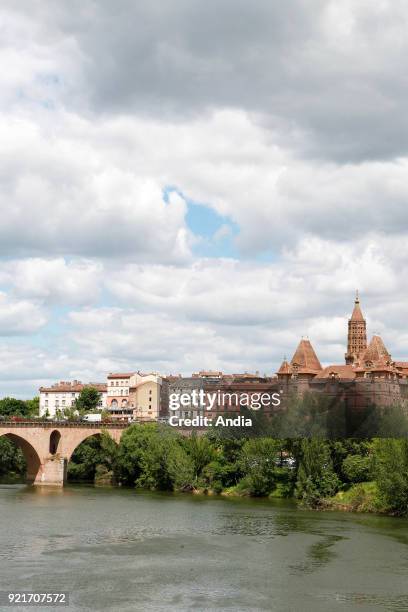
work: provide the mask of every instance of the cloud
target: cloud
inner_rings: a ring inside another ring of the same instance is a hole
[[[186,224],[187,203],[177,191],[172,191],[166,203],[163,190],[169,185],[176,185],[187,199],[205,204],[237,225],[240,229],[234,242],[245,256],[269,250],[276,253],[297,243],[305,234],[337,241],[352,242],[370,233],[403,235],[408,221],[406,172],[408,167],[408,158],[389,161],[341,165],[301,160],[270,142],[268,135],[242,111],[225,111],[181,124],[167,123],[137,118],[108,119],[91,121],[69,113],[55,113],[56,124],[52,138],[44,124],[31,118],[8,123],[0,132],[0,147],[3,163],[0,171],[2,218],[0,229],[0,251],[10,256],[69,255],[88,257],[133,259],[141,262],[182,263],[190,259],[197,239]]]
[[[121,2],[120,9],[107,0],[86,5],[78,0],[67,5],[32,1],[28,13],[24,5],[8,2],[3,3],[3,12],[12,35],[5,38],[3,56],[14,65],[25,67],[17,83],[8,83],[11,90],[40,105],[50,99],[57,104],[70,105],[81,113],[135,115],[184,121],[187,116],[193,117],[216,109],[237,108],[257,115],[262,123],[278,134],[280,143],[308,157],[341,161],[387,159],[407,155],[408,129],[405,110],[407,83],[401,76],[408,45],[406,34],[408,10],[403,0],[384,0],[374,6],[367,0],[357,3],[351,0],[308,3],[302,0],[281,5],[263,0],[252,3],[236,0],[202,2],[179,0],[158,7],[150,3]],[[18,54],[14,53],[15,40],[19,41]]]
[[[41,382],[62,379],[103,380],[109,371],[139,370],[190,374],[202,368],[216,368],[227,372],[258,371],[270,374],[276,371],[284,355],[290,359],[301,336],[309,336],[322,363],[342,363],[346,347],[347,321],[352,309],[355,288],[361,289],[363,311],[367,318],[369,335],[379,331],[395,360],[407,358],[407,337],[404,331],[407,312],[405,291],[399,277],[406,275],[406,263],[394,257],[394,252],[404,255],[404,244],[391,240],[379,241],[365,239],[345,250],[341,243],[306,238],[296,248],[287,252],[276,262],[250,262],[228,259],[197,259],[185,265],[141,264],[106,261],[102,270],[97,270],[100,298],[81,307],[69,307],[63,326],[55,330],[51,341],[42,349],[24,348],[20,345],[7,345],[8,356],[0,371],[0,389],[9,389],[13,378],[24,380],[21,387],[34,390]],[[16,299],[3,294],[3,302],[10,305],[9,312],[16,312]],[[46,304],[48,287],[46,282],[41,300]],[[70,274],[70,265],[61,268],[65,274]],[[32,302],[23,301],[27,309]],[[33,316],[27,320],[32,326]],[[7,350],[3,342],[0,350]]]
[[[407,52],[408,7],[400,0],[373,2],[301,1],[290,3],[177,0],[169,4],[122,2],[61,3],[33,0],[29,6],[5,0],[0,9],[3,27],[0,45],[0,61],[9,68],[0,75],[0,258],[0,334],[11,337],[0,344],[2,389],[11,389],[13,376],[21,389],[33,389],[42,381],[63,378],[98,379],[113,369],[146,369],[189,373],[202,367],[236,370],[274,371],[285,353],[289,358],[301,335],[309,335],[322,362],[343,361],[346,325],[355,288],[360,288],[370,329],[381,332],[393,357],[407,358],[406,310],[403,280],[407,273],[408,127],[405,110],[408,85],[401,71]],[[216,212],[217,222],[200,231],[197,203]],[[235,258],[217,257],[218,253],[234,253]]]
[[[44,326],[47,320],[44,311],[37,305],[26,300],[13,300],[7,294],[0,292],[0,336],[4,336],[25,335],[33,333],[37,331]]]
[[[25,259],[8,261],[0,265],[0,279],[11,286],[12,290],[15,295],[43,302],[49,305],[59,304],[70,305],[81,305],[95,302],[99,299],[101,279],[103,268],[102,264],[94,261],[80,260],[68,262],[63,258],[48,259],[36,258],[27,258]]]
[[[369,241],[360,243],[346,252],[342,246],[316,239],[287,254],[277,263],[248,263],[235,260],[201,259],[188,266],[130,265],[114,273],[108,288],[118,304],[113,308],[87,309],[71,312],[69,316],[75,340],[87,355],[101,356],[123,366],[133,364],[164,372],[181,370],[185,373],[204,367],[215,367],[227,371],[250,370],[275,371],[284,355],[291,357],[301,336],[310,336],[322,363],[342,362],[346,348],[347,320],[352,310],[355,288],[361,288],[363,309],[367,318],[369,334],[380,330],[388,347],[395,358],[405,356],[401,330],[406,310],[404,290],[399,281],[400,266],[394,262],[388,250],[388,245]],[[377,278],[387,279],[382,285],[376,282]]]
[[[148,173],[138,171],[136,154],[124,168],[115,157],[117,151],[109,146],[109,126],[105,144],[99,147],[92,137],[92,125],[77,118],[63,116],[54,136],[44,127],[28,119],[4,123],[0,129],[0,154],[3,161],[0,173],[2,221],[0,228],[0,254],[24,256],[43,253],[91,255],[101,257],[130,256],[136,259],[161,259],[164,252],[168,261],[180,261],[190,256],[189,233],[184,220],[186,204],[176,193],[172,193],[168,203],[164,201],[162,184]]]

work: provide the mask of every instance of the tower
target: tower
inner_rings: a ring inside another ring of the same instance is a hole
[[[359,296],[357,291],[352,315],[348,322],[348,335],[347,352],[345,356],[346,365],[355,365],[359,360],[364,352],[367,348],[366,323],[361,310]]]

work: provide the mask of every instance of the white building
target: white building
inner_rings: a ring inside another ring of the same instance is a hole
[[[58,412],[62,412],[67,408],[74,406],[75,401],[79,396],[81,391],[86,387],[95,387],[100,393],[99,409],[104,410],[107,406],[107,386],[103,383],[90,383],[84,384],[79,381],[75,380],[73,381],[62,381],[49,387],[42,387],[39,389],[40,407],[40,416],[47,416],[54,417]]]

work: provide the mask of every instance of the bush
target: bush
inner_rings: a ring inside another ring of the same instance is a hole
[[[359,483],[368,481],[370,479],[372,459],[368,456],[354,455],[350,455],[344,459],[342,463],[342,471],[350,483]]]

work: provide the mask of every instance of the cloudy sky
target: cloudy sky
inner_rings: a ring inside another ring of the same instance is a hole
[[[380,333],[394,358],[408,358],[406,282],[408,249],[408,118],[407,109],[408,5],[402,0],[300,0],[287,3],[264,0],[170,0],[166,2],[97,0],[63,2],[2,0],[0,14],[0,394],[30,397],[40,385],[61,379],[102,380],[110,370],[133,370],[190,373],[202,368],[273,373],[285,354],[290,358],[301,335],[310,337],[323,363],[341,362],[345,351],[346,324],[358,286],[370,331]]]

